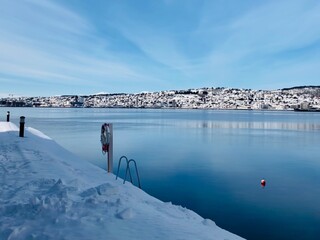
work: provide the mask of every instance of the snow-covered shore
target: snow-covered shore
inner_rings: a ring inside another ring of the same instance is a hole
[[[120,181],[115,180],[115,176],[68,152],[49,137],[33,128],[26,128],[25,138],[18,138],[18,127],[12,123],[0,122],[0,185],[0,239],[107,239],[111,240],[116,239],[122,240],[131,239],[223,239],[236,240],[241,238],[218,227],[213,221],[206,219],[185,208],[160,201],[129,183],[124,184]]]

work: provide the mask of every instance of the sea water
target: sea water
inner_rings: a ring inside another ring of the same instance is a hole
[[[72,109],[52,108],[0,108],[0,112],[5,122],[7,110],[11,112],[11,121],[18,124],[20,115],[26,116],[26,126],[37,128],[52,138],[61,145],[82,158],[106,169],[106,156],[102,154],[100,140],[100,127],[105,122],[113,123],[114,139],[114,172],[116,172],[119,158],[124,155],[136,160],[141,178],[142,189],[160,199],[192,209],[203,217],[212,219],[222,228],[248,239],[271,240],[282,239],[320,239],[320,113],[310,113],[275,111],[250,111],[158,109],[108,109],[76,108]],[[264,188],[259,184],[262,179],[267,180]],[[124,165],[120,172],[120,177],[124,176]],[[135,185],[136,180],[132,170]]]

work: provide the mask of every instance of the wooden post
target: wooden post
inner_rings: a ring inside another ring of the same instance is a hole
[[[26,117],[22,116],[20,118],[20,126],[19,137],[24,137],[24,132],[25,118]]]
[[[110,135],[111,133],[109,148],[107,154],[107,171],[112,173],[113,171],[113,124],[111,123],[109,123]]]
[[[11,121],[10,120],[10,111],[7,111],[7,122]]]

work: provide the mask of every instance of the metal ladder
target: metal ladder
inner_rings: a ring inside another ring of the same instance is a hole
[[[126,172],[125,177],[123,183],[124,184],[125,184],[127,177],[129,171],[130,181],[133,185],[132,175],[131,174],[130,167],[130,163],[133,162],[134,164],[137,177],[138,181],[138,187],[141,189],[140,179],[137,166],[136,161],[133,159],[127,160],[129,159],[125,156],[121,156],[119,160],[117,172],[116,179],[117,180],[119,173],[120,166],[121,164],[121,160],[124,159],[126,160]]]

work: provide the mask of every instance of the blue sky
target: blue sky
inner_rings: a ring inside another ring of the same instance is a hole
[[[100,92],[128,92],[155,91],[204,87],[228,87],[262,89],[275,89],[300,85],[320,85],[320,0],[267,0],[263,1],[251,0],[96,0],[89,1],[82,0],[0,0],[0,97],[10,94],[28,96],[44,96],[66,94],[90,94]]]

